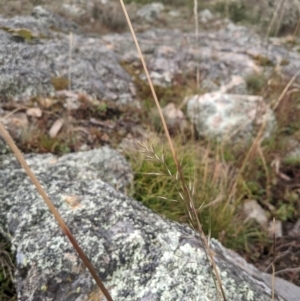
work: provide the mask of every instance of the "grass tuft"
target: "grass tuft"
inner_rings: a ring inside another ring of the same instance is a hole
[[[0,300],[3,301],[16,301],[17,299],[16,295],[16,291],[12,281],[13,279],[14,269],[15,269],[11,254],[10,253],[10,246],[2,236],[0,234],[0,290]]]

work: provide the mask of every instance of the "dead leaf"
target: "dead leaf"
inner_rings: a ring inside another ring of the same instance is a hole
[[[72,210],[74,210],[80,207],[81,207],[80,201],[80,197],[75,195],[64,195],[64,200],[68,203]]]
[[[60,131],[62,127],[64,122],[63,119],[57,119],[54,123],[49,131],[49,134],[51,138],[52,138],[56,137],[59,132]]]
[[[105,133],[104,133],[101,138],[101,140],[108,142],[109,140],[109,136]]]
[[[52,100],[54,99],[46,98],[38,98],[38,101],[42,107],[46,108],[50,108],[56,101]]]
[[[42,116],[42,112],[40,108],[29,108],[28,110],[27,108],[26,114],[29,116],[40,118]]]
[[[278,174],[280,178],[281,178],[286,181],[291,181],[292,179],[292,178],[285,174],[281,172],[278,173]]]
[[[274,168],[277,175],[282,179],[286,181],[291,181],[292,179],[292,178],[285,174],[280,171],[280,166],[281,162],[279,158],[274,159],[271,163],[271,167],[273,167]]]

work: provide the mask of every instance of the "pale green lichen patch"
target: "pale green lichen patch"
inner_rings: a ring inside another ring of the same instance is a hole
[[[68,89],[69,85],[69,80],[67,78],[61,77],[52,77],[51,80],[51,82],[55,90],[63,90]]]

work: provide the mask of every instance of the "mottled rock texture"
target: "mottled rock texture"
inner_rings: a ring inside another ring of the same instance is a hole
[[[164,10],[164,6],[162,3],[158,2],[155,2],[144,6],[139,10],[137,11],[137,15],[141,18],[147,21],[154,21],[154,20],[159,18],[159,15],[162,10]]]
[[[37,96],[55,96],[56,90],[71,89],[77,92],[84,92],[97,97],[125,103],[132,100],[132,95],[130,91],[131,78],[119,64],[115,54],[106,47],[105,43],[98,38],[90,38],[79,34],[80,30],[76,24],[68,21],[38,6],[34,10],[31,16],[18,16],[11,18],[0,17],[0,38],[2,42],[0,46],[0,96],[17,100],[24,100]],[[73,39],[70,38],[69,32],[74,32]]]
[[[255,96],[228,94],[220,92],[214,92],[201,95],[195,95],[188,100],[187,109],[187,114],[192,122],[195,126],[199,135],[209,138],[215,138],[224,141],[238,141],[246,143],[249,142],[252,137],[256,135],[262,126],[264,126],[264,138],[270,137],[271,133],[275,130],[276,121],[274,113],[261,97]]]
[[[39,179],[62,216],[99,273],[115,300],[121,301],[146,300],[217,300],[215,285],[211,273],[202,245],[195,232],[184,226],[165,220],[104,182],[115,186],[121,180],[121,189],[132,179],[130,169],[121,156],[111,149],[104,148],[87,152],[67,155],[57,159],[51,155],[27,155],[26,159]],[[0,232],[11,240],[17,263],[16,283],[19,301],[53,300],[57,301],[102,300],[89,273],[85,270],[71,246],[16,160],[8,155],[3,155],[0,167]],[[215,253],[227,300],[270,300],[271,289],[263,280],[263,274],[252,267],[247,269],[242,259],[234,253],[226,250],[216,241],[212,240],[211,245]],[[275,300],[285,300],[277,296]]]
[[[236,25],[230,22],[223,21],[220,23],[212,24],[209,29],[200,31],[198,37],[198,43],[193,32],[183,32],[179,29],[153,29],[137,34],[141,48],[146,58],[148,67],[151,75],[157,85],[169,85],[178,74],[185,76],[190,73],[194,75],[198,65],[199,67],[201,83],[208,80],[211,81],[220,88],[223,84],[227,84],[232,80],[232,76],[241,76],[246,79],[248,75],[264,73],[268,78],[268,75],[275,71],[287,75],[292,76],[300,69],[300,56],[297,45],[289,49],[283,45],[285,41],[277,38],[273,38],[268,42],[248,28],[243,26]],[[129,32],[122,34],[110,34],[103,37],[106,42],[113,46],[115,52],[121,61],[138,64],[139,58]],[[142,74],[141,78],[146,78]]]

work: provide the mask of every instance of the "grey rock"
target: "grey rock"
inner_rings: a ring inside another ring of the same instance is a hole
[[[191,121],[195,126],[199,135],[213,139],[217,139],[221,141],[238,142],[248,143],[266,121],[263,138],[268,138],[274,130],[276,125],[276,120],[273,112],[260,96],[255,96],[243,95],[227,94],[219,91],[217,92],[207,93],[203,95],[195,95],[189,98],[187,105],[187,114]]]
[[[168,103],[162,110],[165,120],[169,130],[174,133],[175,132],[179,132],[184,133],[184,131],[188,128],[188,124],[186,120],[186,118],[182,110],[179,108],[173,103]]]
[[[176,10],[172,10],[170,11],[169,11],[168,15],[169,15],[174,18],[176,18],[180,16],[180,12]]]
[[[219,91],[223,93],[234,94],[246,95],[248,94],[246,81],[240,76],[234,76],[236,75],[232,76],[230,81],[226,84],[222,85]]]
[[[222,26],[218,29],[211,25],[209,29],[199,32],[197,42],[194,33],[190,32],[184,33],[177,29],[154,29],[136,34],[144,55],[147,61],[147,65],[157,84],[164,86],[169,85],[178,74],[196,74],[197,65],[199,68],[201,81],[209,80],[220,87],[223,83],[227,84],[230,80],[232,76],[239,76],[245,78],[249,75],[258,74],[270,74],[274,72],[278,63],[284,59],[285,64],[281,64],[281,72],[288,76],[292,76],[300,69],[300,53],[295,50],[289,50],[283,45],[277,45],[276,41],[269,41],[269,44],[264,43],[264,38],[256,34],[250,29],[243,26],[239,26],[229,22],[226,26]],[[139,58],[131,36],[128,32],[121,35],[117,34],[110,34],[103,37],[106,41],[113,45],[115,51],[121,61],[125,61],[134,64],[139,64]],[[161,75],[159,79],[157,73]]]
[[[78,18],[84,16],[84,15],[86,12],[83,8],[77,5],[65,3],[62,6],[62,11],[67,14],[73,17],[77,17]]]
[[[262,207],[256,200],[247,200],[243,205],[244,213],[246,216],[246,220],[253,220],[257,222],[262,228],[262,229],[266,230],[267,229],[269,220],[268,217],[267,213]]]
[[[41,6],[35,6],[33,10],[32,15],[36,20],[39,23],[43,25],[47,28],[48,26],[48,28],[52,26],[61,31],[66,32],[73,31],[71,32],[78,31],[78,27],[75,23],[71,22],[48,10]],[[14,20],[18,21],[19,16]],[[27,25],[25,20],[25,26]]]
[[[73,31],[74,27],[65,20],[40,7],[36,7],[32,16],[16,17],[10,19],[0,18],[0,38],[2,42],[0,46],[0,95],[17,100],[27,100],[36,96],[54,96],[57,89],[68,89],[69,72],[71,72],[71,89],[75,92],[83,92],[101,98],[124,102],[133,100],[130,90],[131,79],[127,72],[121,67],[114,53],[108,49],[101,39],[85,37],[74,33],[72,45],[72,56],[70,60],[70,36],[59,30]],[[27,38],[21,37],[20,28],[26,30]],[[61,81],[64,87],[58,87]]]
[[[206,9],[202,10],[199,14],[199,16],[198,16],[201,23],[205,24],[214,19],[214,16],[209,9]]]
[[[289,236],[299,236],[300,234],[300,220],[299,218],[293,227],[288,233]]]
[[[158,2],[154,2],[152,3],[144,6],[139,10],[137,12],[137,16],[147,21],[154,21],[154,20],[159,18],[160,12],[164,10],[164,6],[162,3]]]
[[[218,91],[220,87],[211,80],[208,78],[206,78],[201,81],[201,88],[205,90],[207,92],[209,92]]]
[[[120,177],[120,167],[109,169],[116,161],[125,162],[112,150],[107,148],[92,151],[66,155],[57,160],[50,155],[27,155],[26,158],[62,216],[108,288],[114,300],[126,301],[149,300],[217,300],[215,285],[201,241],[196,233],[185,225],[179,225],[164,219],[145,208],[141,204],[117,191],[103,181],[115,184],[111,179]],[[85,270],[66,237],[62,233],[40,197],[14,158],[6,156],[0,167],[0,232],[11,240],[17,263],[16,282],[19,301],[32,300],[49,300],[61,301],[90,300],[98,291],[89,273]],[[220,273],[227,300],[271,300],[271,290],[268,284],[269,278],[264,279],[265,274],[258,271],[233,252],[225,249],[218,241],[211,239],[211,245]],[[284,282],[288,289],[297,293],[297,287]],[[275,300],[288,300],[279,296],[280,292],[276,292]],[[129,171],[125,163],[121,177]]]

